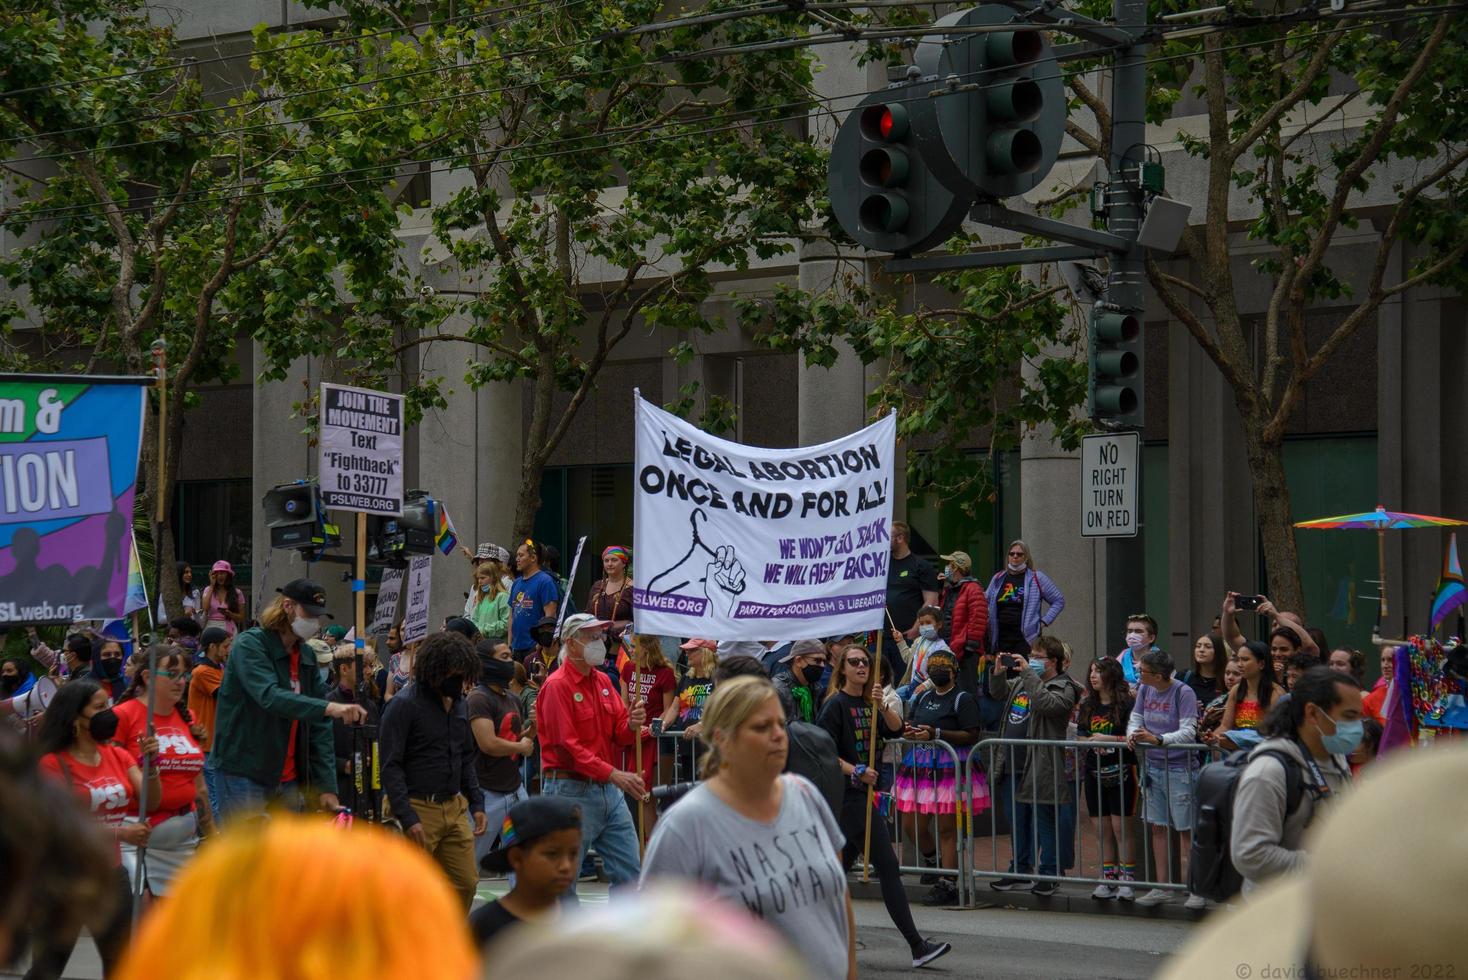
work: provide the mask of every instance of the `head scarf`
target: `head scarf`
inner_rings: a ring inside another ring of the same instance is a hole
[[[613,545],[605,548],[601,556],[603,560],[609,557],[615,557],[619,558],[623,561],[624,565],[630,567],[631,559],[630,549],[624,546],[618,545]]]

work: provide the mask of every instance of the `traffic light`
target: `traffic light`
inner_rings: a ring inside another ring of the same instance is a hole
[[[1143,387],[1144,381],[1142,332],[1139,318],[1134,314],[1114,309],[1105,309],[1099,304],[1092,310],[1089,341],[1089,405],[1091,418],[1119,427],[1141,428],[1144,410]]]
[[[937,177],[962,197],[1006,198],[1029,192],[1045,178],[1059,155],[1068,109],[1060,70],[1049,42],[1041,31],[1021,21],[1011,8],[993,3],[943,16],[917,47],[915,62],[922,75],[950,84],[951,91],[936,98],[935,114],[941,152],[928,152],[928,163]],[[945,28],[995,27],[1015,23],[1016,30],[944,35]]]
[[[948,239],[961,225],[969,204],[934,177],[925,159],[924,146],[936,132],[934,100],[926,95],[932,83],[907,82],[867,96],[842,123],[832,147],[828,190],[834,214],[842,228],[859,244],[877,251],[906,254],[930,249]]]

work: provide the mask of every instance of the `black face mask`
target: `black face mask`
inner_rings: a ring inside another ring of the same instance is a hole
[[[484,682],[488,684],[506,685],[515,677],[515,665],[514,661],[506,661],[495,659],[482,659],[481,664],[481,675]]]
[[[935,686],[940,687],[945,687],[952,682],[953,676],[952,671],[946,668],[937,668],[929,671],[930,678]]]
[[[96,713],[88,720],[88,730],[93,739],[99,742],[105,742],[111,740],[115,735],[119,726],[119,719],[113,710],[109,708]]]
[[[825,668],[825,664],[807,664],[801,670],[801,675],[805,685],[813,687],[818,684],[824,672]]]
[[[115,680],[122,675],[123,667],[121,659],[108,659],[100,661],[100,666],[102,675],[109,680]]]
[[[18,690],[22,683],[22,679],[18,676],[8,676],[0,676],[0,697],[11,697]]]

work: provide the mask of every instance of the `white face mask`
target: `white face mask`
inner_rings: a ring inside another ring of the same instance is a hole
[[[1019,562],[1010,561],[1007,565],[1008,572],[1017,573],[1023,571],[1026,567],[1026,565],[1023,561]]]
[[[295,618],[292,622],[292,630],[296,636],[302,640],[308,640],[316,636],[320,630],[319,620],[315,618]]]
[[[605,662],[607,655],[607,648],[604,640],[599,638],[594,640],[583,642],[583,658],[589,667],[599,667]]]

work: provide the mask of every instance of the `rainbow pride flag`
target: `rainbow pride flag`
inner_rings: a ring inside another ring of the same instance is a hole
[[[122,615],[125,617],[135,611],[147,608],[148,604],[145,583],[138,551],[135,540],[130,537],[129,542],[130,547],[126,595]]]
[[[1468,584],[1465,579],[1457,548],[1456,532],[1452,532],[1448,543],[1437,591],[1433,601],[1430,618],[1429,633],[1435,631],[1448,617],[1454,611],[1468,602]]]
[[[437,517],[437,529],[435,537],[436,544],[440,551],[447,556],[452,554],[458,543],[457,533],[443,501],[435,501],[435,509]]]

